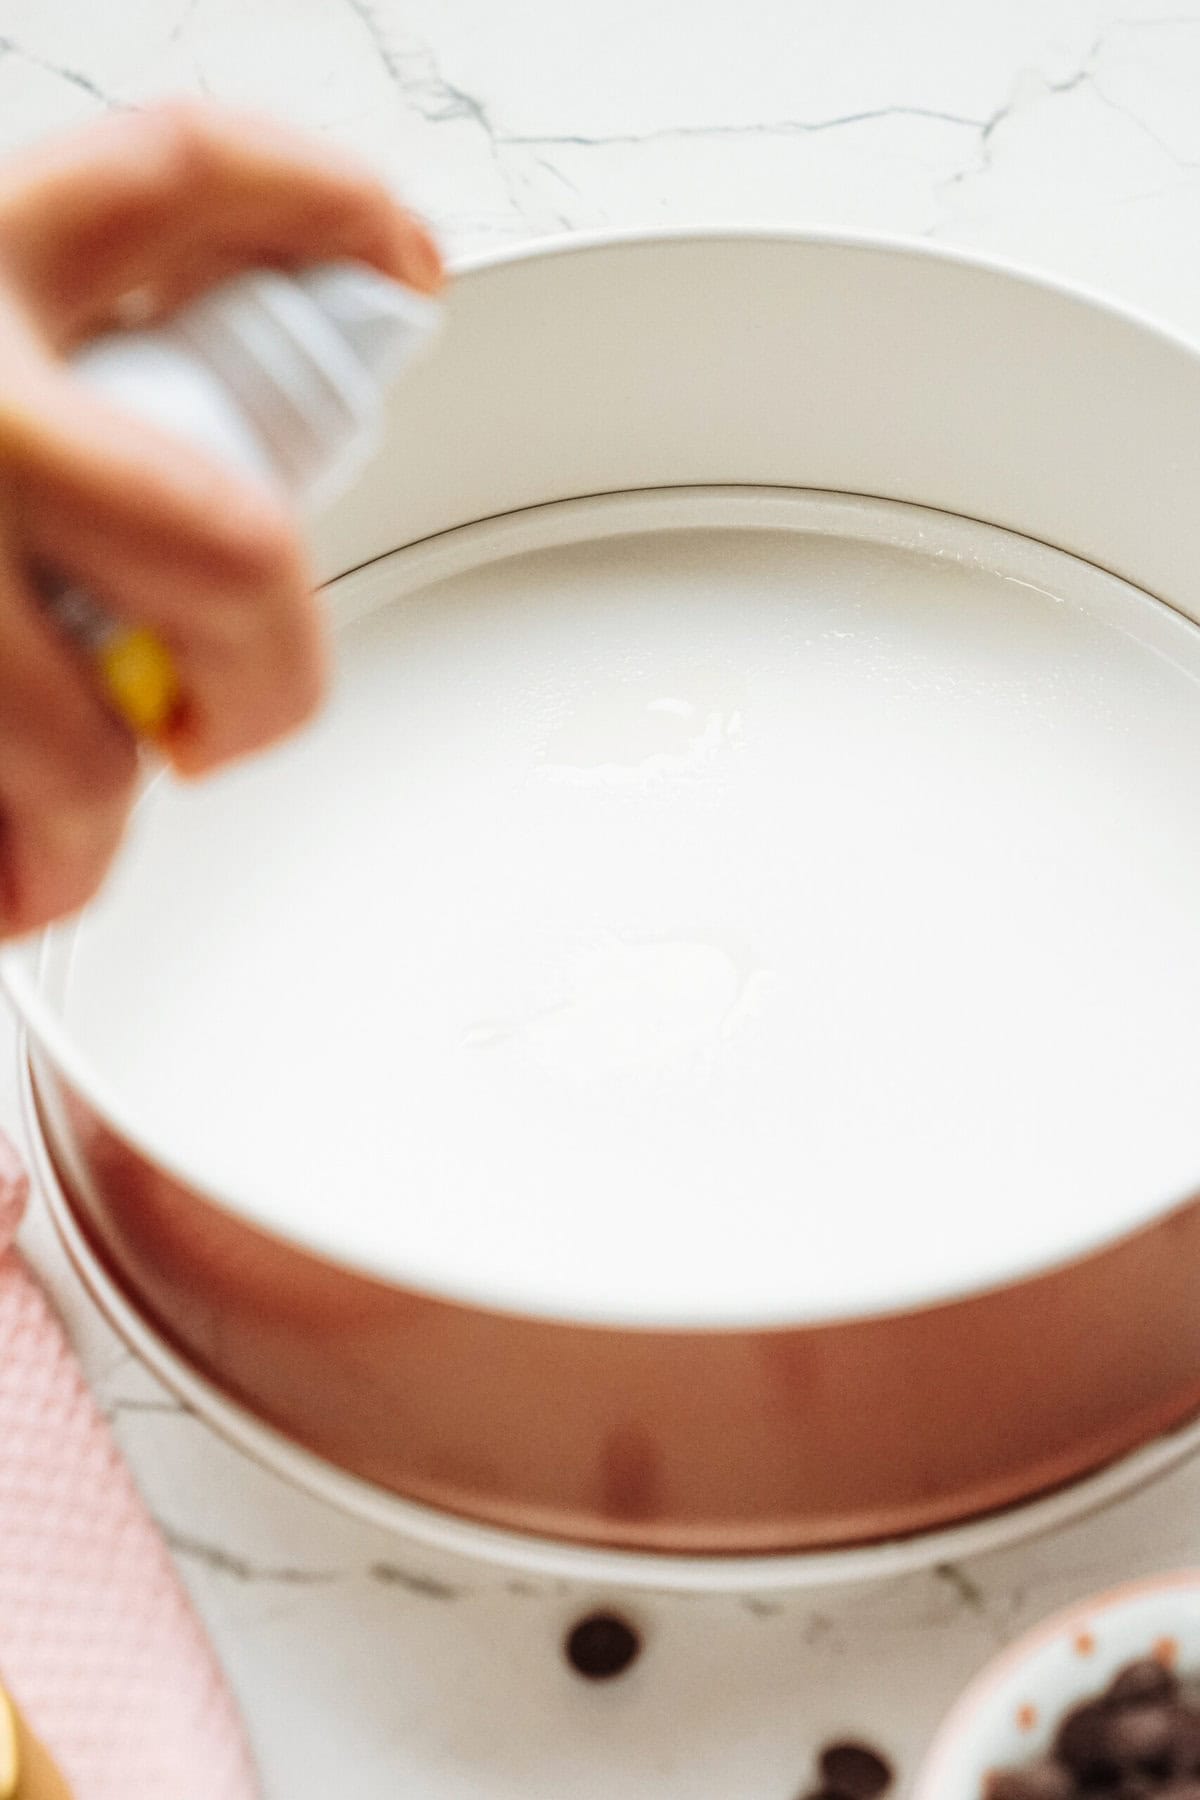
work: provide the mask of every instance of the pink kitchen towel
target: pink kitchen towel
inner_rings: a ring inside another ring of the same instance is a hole
[[[12,1145],[0,1133],[0,1678],[58,1763],[77,1800],[254,1800],[259,1792],[245,1738],[227,1685],[167,1552],[86,1385],[61,1323],[13,1240],[28,1196],[28,1179]]]

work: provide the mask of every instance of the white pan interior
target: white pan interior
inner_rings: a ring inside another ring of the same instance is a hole
[[[421,1287],[564,1317],[736,1322],[862,1314],[989,1284],[1121,1229],[1131,1205],[1182,1199],[1194,1174],[1200,1059],[1200,633],[1190,622],[1085,564],[986,526],[891,503],[732,488],[570,502],[466,529],[370,565],[334,591],[345,621],[335,704],[315,729],[285,751],[200,788],[156,787],[107,895],[80,930],[64,1017],[84,1057],[107,1072],[128,1126],[275,1228]]]
[[[319,533],[327,574],[369,563],[334,590],[347,623],[336,704],[309,738],[202,791],[155,790],[107,899],[84,922],[65,1018],[36,997],[18,959],[8,975],[42,1043],[131,1137],[239,1210],[335,1255],[433,1290],[558,1316],[669,1323],[766,1323],[883,1310],[977,1288],[1078,1252],[1188,1196],[1200,1164],[1194,1105],[1200,1050],[1198,759],[1195,494],[1200,491],[1200,378],[1189,350],[1088,302],[982,268],[885,248],[798,240],[615,244],[478,271],[461,285],[444,349],[399,395],[392,431],[364,484]]]

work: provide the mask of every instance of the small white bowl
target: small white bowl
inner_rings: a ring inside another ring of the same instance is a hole
[[[915,1782],[910,1800],[981,1800],[988,1773],[1025,1764],[1048,1750],[1061,1717],[1074,1706],[1099,1694],[1124,1665],[1153,1655],[1185,1672],[1200,1672],[1200,1570],[1185,1570],[1135,1582],[1080,1602],[1029,1632],[994,1660],[971,1685],[943,1723]]]

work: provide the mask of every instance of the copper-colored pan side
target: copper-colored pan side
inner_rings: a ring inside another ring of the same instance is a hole
[[[693,1554],[754,1554],[847,1546],[961,1522],[1078,1479],[1200,1411],[1200,1202],[1191,1202],[1125,1240],[1062,1269],[985,1295],[889,1318],[760,1331],[613,1329],[516,1316],[410,1292],[333,1264],[248,1225],[151,1165],[39,1064],[34,1081],[51,1156],[76,1219],[109,1273],[157,1331],[218,1388],[278,1430],[343,1469],[402,1495],[480,1522],[588,1544]],[[70,1134],[68,1157],[51,1119]],[[86,1168],[86,1182],[71,1179],[70,1163]]]

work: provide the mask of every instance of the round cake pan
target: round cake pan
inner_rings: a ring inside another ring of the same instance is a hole
[[[401,1208],[390,1248],[365,1241],[334,1191],[322,1217],[301,1222],[217,1175],[214,1161],[128,1109],[119,1085],[75,1038],[62,1010],[71,946],[59,936],[5,953],[4,977],[29,1033],[36,1109],[52,1165],[89,1254],[156,1336],[238,1407],[356,1481],[456,1518],[572,1544],[695,1558],[765,1556],[877,1543],[985,1517],[1092,1476],[1200,1413],[1200,1144],[1144,1145],[1145,1172],[1118,1170],[1093,1207],[1078,1201],[1028,1242],[995,1217],[987,1255],[959,1254],[959,1235],[907,1245],[895,1219],[896,1267],[877,1257],[818,1291],[802,1280],[805,1223],[823,1195],[798,1195],[794,1262],[738,1232],[738,1194],[728,1195],[728,1279],[707,1296],[655,1284],[655,1258],[631,1259],[626,1278],[556,1289],[552,1262],[527,1280],[498,1247],[494,1280],[477,1258],[459,1279],[407,1257]],[[919,545],[935,559],[1002,561],[1011,590],[1055,591],[1060,561],[1098,609],[1140,608],[1154,656],[1186,661],[1188,622],[1200,615],[1200,362],[1191,348],[1095,301],[994,267],[903,246],[815,237],[723,236],[608,240],[497,258],[459,275],[444,346],[398,393],[388,433],[362,484],[318,527],[317,562],[347,620],[386,610],[391,588],[618,538],[660,545],[640,566],[674,580],[680,531],[722,531],[760,562],[788,542],[846,530],[858,543]],[[255,1070],[233,1044],[229,1068],[253,1109]],[[1096,1090],[1096,1119],[1122,1106],[1122,1092]],[[153,995],[130,1001],[154,1030]],[[961,1207],[976,1203],[965,1164]]]

